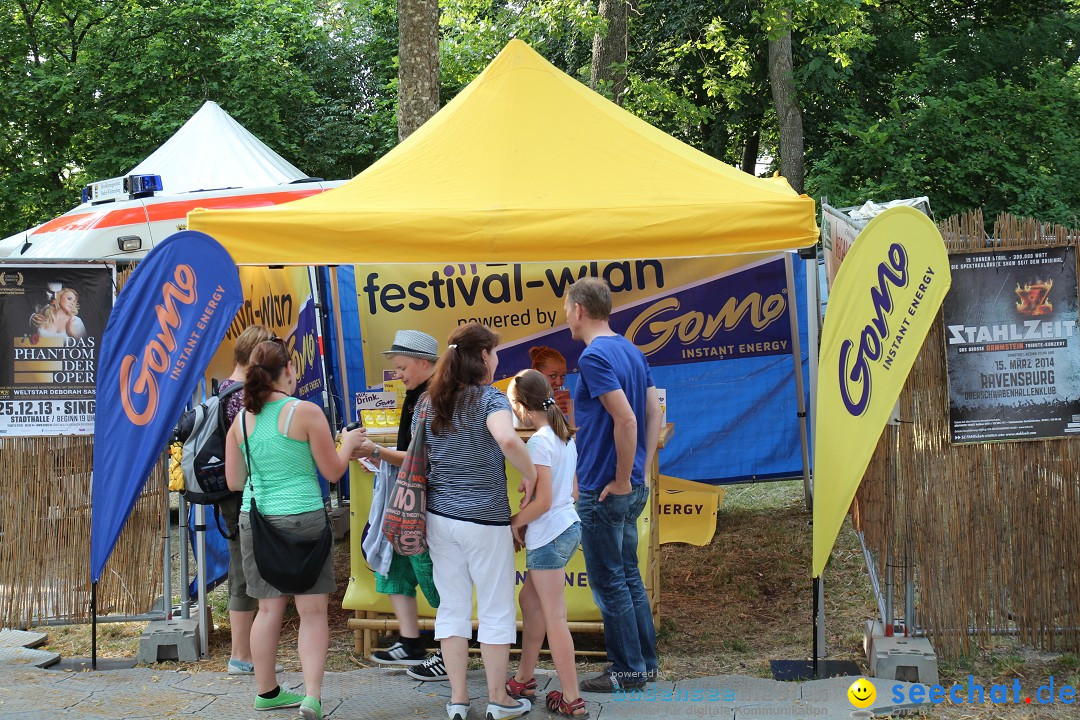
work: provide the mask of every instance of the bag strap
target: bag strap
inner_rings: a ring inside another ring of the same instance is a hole
[[[223,391],[216,393],[220,400],[224,400],[234,393],[243,389],[244,387],[244,383],[238,381]]]
[[[241,421],[241,426],[244,439],[245,451],[247,457],[248,483],[251,487],[251,501],[252,507],[255,507],[255,498],[254,483],[252,477],[252,466],[249,437],[246,428],[246,410],[242,410]],[[302,400],[297,400],[292,406],[286,421],[286,436],[289,422],[292,420],[292,413]],[[317,477],[314,479],[319,493],[320,499],[322,497],[321,486],[319,486]],[[330,524],[329,514],[324,505],[323,509],[326,516],[327,524]]]
[[[245,450],[247,462],[247,482],[251,487],[251,502],[254,503],[255,497],[254,484],[252,478],[252,465],[250,449],[250,439],[247,432],[246,425],[246,409],[241,411],[241,426],[244,439]]]
[[[220,534],[227,540],[235,540],[239,535],[239,528],[230,535],[227,530],[222,524],[222,518],[219,503],[215,502],[213,505],[216,525]]]
[[[430,408],[430,401],[425,393],[418,404],[417,411],[419,413],[418,426],[416,434],[420,436],[422,445],[426,446],[426,423],[428,412]]]
[[[224,432],[228,429],[227,415],[228,407],[228,400],[230,396],[244,388],[244,382],[237,382],[222,392],[216,393],[219,400],[218,413],[218,420],[220,429]]]

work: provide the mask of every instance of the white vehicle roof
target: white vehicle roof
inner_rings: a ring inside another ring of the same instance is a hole
[[[26,258],[51,259],[99,258],[137,259],[143,256],[157,243],[186,226],[186,214],[193,208],[256,207],[278,204],[324,191],[344,181],[326,182],[312,179],[267,146],[211,100],[206,102],[172,137],[125,175],[160,175],[163,189],[154,196],[94,204],[86,202],[50,221],[0,240],[0,257],[14,260]],[[138,250],[121,250],[120,238],[139,237]]]
[[[161,194],[150,197],[96,204],[85,203],[46,223],[0,241],[0,257],[12,261],[23,259],[98,259],[135,260],[145,256],[150,249],[174,233],[187,228],[187,213],[196,208],[249,208],[270,206],[310,196],[341,185],[346,181],[327,182],[316,179],[311,181],[269,187],[216,190],[170,195]],[[130,241],[132,249],[125,249],[125,237]]]

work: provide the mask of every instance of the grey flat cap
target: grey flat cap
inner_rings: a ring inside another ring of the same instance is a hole
[[[434,337],[421,331],[413,330],[397,330],[391,348],[381,353],[386,356],[399,355],[421,359],[425,359],[434,362],[438,360],[438,343]]]

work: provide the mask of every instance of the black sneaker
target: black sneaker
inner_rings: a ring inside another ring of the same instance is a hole
[[[413,666],[423,664],[427,655],[426,651],[421,645],[411,649],[399,640],[385,650],[375,652],[369,657],[373,661],[381,664],[392,665]]]
[[[441,650],[438,650],[417,666],[410,667],[406,672],[407,675],[415,679],[423,681],[441,681],[448,680],[448,677],[442,655]]]
[[[659,672],[657,667],[646,671],[646,682],[654,683],[657,682]],[[610,663],[600,672],[611,675],[614,671],[614,665]]]
[[[603,672],[595,676],[587,679],[579,683],[579,690],[582,692],[605,693],[613,693],[619,690],[640,690],[644,688],[644,683],[622,683],[616,680],[614,676],[605,672]]]

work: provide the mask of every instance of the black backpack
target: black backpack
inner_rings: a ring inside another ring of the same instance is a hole
[[[225,468],[225,440],[227,432],[227,400],[234,393],[243,389],[243,383],[235,383],[223,392],[209,396],[204,401],[182,415],[176,429],[176,437],[182,444],[182,454],[181,467],[185,482],[184,498],[190,503],[216,506],[220,501],[239,494],[227,487]],[[222,531],[223,536],[232,538]]]

